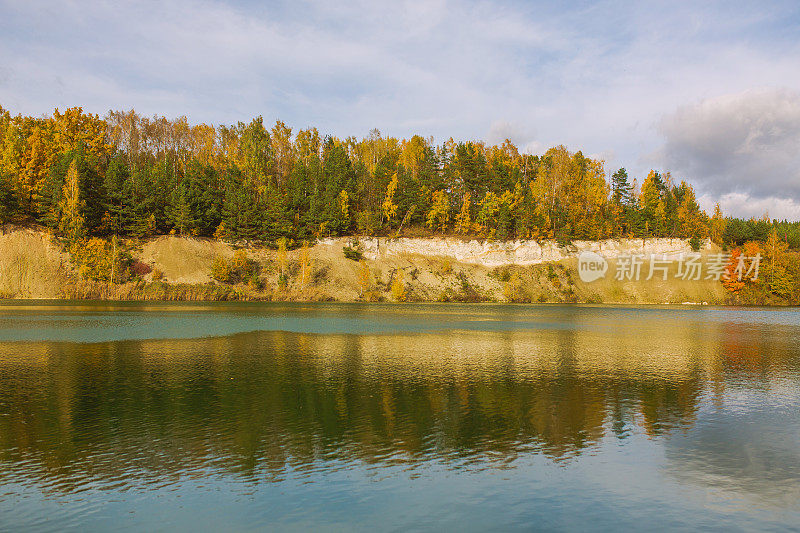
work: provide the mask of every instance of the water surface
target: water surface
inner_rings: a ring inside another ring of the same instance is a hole
[[[283,304],[127,304],[13,301],[0,303],[0,530],[255,530],[270,526],[282,530],[533,529],[791,529],[800,524],[800,316],[795,310],[576,306]]]

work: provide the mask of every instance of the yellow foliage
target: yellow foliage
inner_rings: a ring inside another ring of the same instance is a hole
[[[347,191],[343,189],[339,195],[339,208],[343,218],[348,221],[350,217],[349,208],[349,197]]]
[[[245,251],[241,249],[236,251],[230,265],[231,269],[236,271],[245,273],[249,272],[250,268],[250,261]]]
[[[443,190],[433,192],[432,197],[432,205],[426,220],[428,226],[432,229],[437,228],[443,233],[445,230],[450,219],[450,212],[449,199],[447,193]]]
[[[220,222],[220,223],[216,229],[214,234],[214,238],[220,240],[224,238],[226,234],[226,230],[223,222]]]
[[[471,224],[470,210],[471,202],[470,193],[466,193],[464,196],[461,209],[455,220],[455,231],[460,234],[465,234],[469,231]]]
[[[276,258],[279,268],[279,272],[281,276],[285,276],[285,272],[287,264],[287,240],[285,237],[281,237],[277,243],[277,249]]]
[[[715,206],[713,215],[709,223],[709,236],[712,241],[713,242],[718,245],[722,245],[723,241],[723,236],[726,228],[727,222],[723,216],[718,202]]]
[[[302,287],[305,287],[311,277],[313,267],[309,251],[309,242],[304,240],[300,252],[299,262],[300,266],[300,283]]]
[[[53,115],[53,121],[55,132],[55,142],[61,152],[66,152],[82,146],[90,153],[100,156],[108,154],[112,148],[105,143],[106,123],[97,116],[90,113],[84,113],[81,107],[68,108],[63,114],[56,108]]]
[[[63,188],[62,200],[59,204],[61,215],[59,223],[59,229],[69,242],[76,242],[84,236],[84,219],[82,213],[84,203],[80,196],[80,190],[79,177],[75,161],[73,160],[70,165],[68,170]]]
[[[75,241],[70,248],[71,254],[78,264],[78,271],[82,278],[95,281],[122,282],[126,280],[127,274],[125,266],[121,261],[124,256],[117,245],[116,240],[109,242],[99,238],[92,238],[85,241]]]
[[[504,286],[504,296],[506,301],[518,303],[529,301],[529,299],[524,286],[523,281],[518,273],[514,271],[511,275],[509,279]]]
[[[35,128],[28,139],[28,149],[26,153],[23,172],[24,178],[22,192],[27,195],[36,194],[42,191],[43,185],[48,174],[55,155],[53,148],[52,134],[52,130],[49,126],[49,122],[44,122]]]
[[[359,274],[358,279],[360,296],[364,297],[363,296],[370,290],[371,286],[370,270],[368,265],[364,259],[359,262]]]
[[[212,259],[211,270],[211,277],[216,280],[223,283],[229,283],[231,280],[231,270],[227,261],[224,257],[216,256]],[[155,271],[154,273],[154,280],[155,278]]]
[[[232,283],[247,282],[257,286],[260,282],[257,278],[258,271],[258,267],[256,263],[248,257],[245,251],[240,249],[236,251],[233,258],[229,261],[220,256],[215,256],[212,261],[211,268],[211,277],[216,280],[222,283]]]
[[[407,298],[406,289],[403,280],[403,271],[399,269],[395,271],[395,275],[391,287],[391,291],[393,299],[398,302],[405,302]]]
[[[385,199],[382,205],[383,213],[387,221],[393,220],[396,214],[398,207],[393,201],[398,184],[397,174],[395,172],[387,187],[387,191]]]

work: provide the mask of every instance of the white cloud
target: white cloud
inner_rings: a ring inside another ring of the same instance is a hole
[[[693,105],[683,106],[663,119],[659,127],[666,141],[660,153],[664,166],[689,179],[703,194],[701,204],[708,210],[717,199],[723,211],[743,217],[759,217],[767,211],[772,218],[800,220],[800,205],[796,199],[800,198],[800,91],[785,89],[759,89],[704,100]]]
[[[709,214],[713,213],[715,203],[719,203],[723,213],[730,214],[746,219],[753,218],[760,218],[766,214],[770,219],[787,220],[800,220],[800,203],[792,198],[783,198],[772,196],[760,198],[754,198],[747,194],[741,193],[728,193],[720,196],[707,194],[698,197],[698,204]]]
[[[784,89],[769,89],[752,91],[705,100],[697,104],[682,107],[662,120],[661,129],[666,141],[663,151],[664,163],[670,168],[696,179],[698,184],[711,193],[744,192],[755,198],[800,196],[800,91]]]
[[[713,188],[715,163],[692,166],[676,154],[690,154],[671,129],[666,151],[658,152],[665,132],[661,117],[686,104],[728,93],[741,93],[756,86],[800,89],[799,46],[791,21],[799,14],[796,2],[772,2],[749,5],[718,2],[677,6],[671,2],[636,4],[618,2],[549,4],[458,0],[330,3],[321,0],[268,3],[226,3],[219,0],[40,2],[0,1],[0,103],[13,111],[40,116],[58,106],[82,105],[93,112],[134,107],[143,114],[187,115],[192,122],[230,123],[262,114],[267,121],[279,118],[296,127],[316,126],[323,132],[341,136],[366,134],[374,126],[390,136],[433,135],[437,140],[511,137],[525,151],[537,153],[560,143],[588,154],[612,154],[608,165],[626,166],[633,176],[643,176],[651,165],[672,165],[688,179],[706,182],[717,195],[731,190]],[[764,137],[739,162],[754,173],[768,160],[758,154]],[[786,183],[781,196],[794,189]]]
[[[502,144],[506,139],[518,146],[525,146],[531,139],[531,135],[525,132],[524,127],[519,124],[501,120],[497,120],[491,123],[488,133],[483,138],[488,144]]]

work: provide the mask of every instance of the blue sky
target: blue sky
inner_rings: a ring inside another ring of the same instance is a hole
[[[231,123],[262,115],[268,123],[278,118],[297,129],[311,126],[338,136],[366,136],[373,127],[390,136],[425,135],[441,142],[450,137],[500,142],[507,137],[534,154],[558,144],[604,159],[609,172],[623,165],[639,178],[650,168],[672,171],[674,178],[693,182],[707,209],[718,199],[726,211],[743,216],[800,217],[800,5],[796,2],[575,2],[569,3],[426,1],[341,3],[309,1],[267,3],[179,0],[168,2],[80,1],[0,1],[0,104],[16,113],[40,115],[77,104],[102,116],[110,109],[135,109],[144,115],[187,116],[191,122]]]

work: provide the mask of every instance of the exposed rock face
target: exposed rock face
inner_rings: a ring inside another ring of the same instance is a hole
[[[688,241],[682,239],[610,240],[595,242],[576,241],[565,247],[551,241],[485,241],[450,238],[407,238],[344,237],[323,239],[306,250],[289,250],[281,261],[274,249],[242,246],[248,257],[261,265],[262,296],[299,301],[330,299],[341,301],[362,301],[367,298],[392,299],[391,285],[398,275],[409,298],[415,301],[480,301],[623,303],[723,303],[725,298],[725,288],[714,279],[687,280],[677,279],[675,268],[663,277],[643,274],[642,279],[616,278],[617,258],[627,254],[655,255],[672,260],[692,251]],[[0,297],[27,298],[89,297],[106,298],[136,298],[139,290],[118,286],[100,287],[104,292],[81,293],[77,288],[83,279],[68,256],[48,233],[34,229],[6,227],[0,231]],[[150,240],[131,250],[134,257],[162,273],[162,282],[200,287],[211,282],[211,264],[215,257],[232,258],[234,246],[216,240],[174,236],[161,236]],[[589,251],[594,252],[609,260],[602,275],[591,279],[581,276],[579,254]],[[366,262],[352,261],[344,256],[343,247],[356,244],[362,251]],[[309,278],[300,278],[298,269],[304,252],[311,274]],[[719,249],[707,242],[702,249],[705,258]],[[282,271],[288,272],[288,284],[280,288]],[[151,274],[146,274],[143,281],[151,281]]]
[[[360,243],[366,258],[373,260],[402,255],[419,255],[423,256],[449,258],[462,263],[479,265],[491,268],[510,264],[523,266],[564,260],[576,256],[584,251],[594,251],[609,259],[615,258],[622,254],[665,255],[673,259],[683,253],[693,252],[687,240],[674,238],[606,240],[602,241],[575,241],[568,247],[560,247],[555,241],[484,241],[474,240],[468,241],[450,238],[338,238],[322,239],[321,244],[346,246],[356,240]],[[711,244],[705,243],[704,248],[711,249]]]

